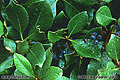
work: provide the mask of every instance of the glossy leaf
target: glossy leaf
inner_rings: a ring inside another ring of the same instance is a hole
[[[97,44],[99,45],[95,45],[92,41],[88,41],[86,44],[83,39],[77,39],[72,41],[73,46],[78,54],[83,57],[87,57],[97,59],[99,61],[101,61],[101,51],[100,53],[101,47],[100,46],[102,45]]]
[[[38,1],[40,2],[35,2],[29,5],[27,9],[28,11],[29,17],[30,21],[29,19],[29,24],[30,28],[37,27],[39,24],[39,28],[42,30],[46,30],[50,28],[52,24],[53,20],[53,16],[51,8],[49,4],[50,3],[48,3],[45,1]]]
[[[70,79],[64,76],[63,76],[58,79],[59,80],[70,80]]]
[[[51,65],[53,57],[53,55],[51,51],[51,47],[47,49],[46,52],[46,59],[43,65],[44,70],[45,68],[49,68]]]
[[[109,42],[106,47],[106,51],[109,57],[113,59],[120,59],[120,46],[119,48],[120,44],[119,45],[120,41],[120,38],[116,36],[113,34],[112,34],[110,39]]]
[[[23,55],[28,52],[29,46],[27,41],[22,41],[24,42],[19,42],[17,45],[17,51],[18,53]]]
[[[5,9],[8,17],[12,25],[18,32],[23,33],[26,28],[28,24],[28,14],[24,7],[20,6],[22,5],[17,4],[12,0],[11,0],[9,4],[6,9]]]
[[[49,68],[41,71],[40,76],[39,74],[40,79],[45,80],[56,80],[62,76],[63,74],[63,73],[62,69],[61,69],[57,67],[52,66]]]
[[[103,26],[107,26],[108,25],[114,20],[117,20],[113,18],[112,17],[109,7],[105,6],[103,6],[99,8],[96,13],[96,19],[99,24]]]
[[[37,65],[40,67],[42,67],[44,62],[46,58],[45,52],[44,48],[41,43],[38,42],[31,46],[30,50],[29,48],[29,53],[27,54],[27,58],[30,62],[33,67],[35,68],[36,64]]]
[[[104,2],[109,3],[113,0],[103,0]]]
[[[118,20],[118,25],[120,28],[120,17]]]
[[[45,39],[45,32],[39,30],[41,29],[34,27],[32,29],[31,27],[30,33],[29,31],[28,38],[26,39],[30,39],[36,41],[40,41]]]
[[[35,76],[31,65],[29,61],[23,56],[19,54],[15,53],[14,56],[14,61],[15,65],[18,70],[26,75],[34,78]]]
[[[69,22],[67,26],[68,28],[69,34],[71,34],[69,35],[74,34],[82,30],[85,25],[86,25],[88,20],[88,16],[86,11],[79,13],[72,18]]]
[[[108,77],[103,80],[107,80],[111,78],[109,77],[112,76],[112,75],[115,70],[114,71],[115,67],[115,64],[114,66],[113,62],[108,62],[106,67],[103,68],[98,70],[99,77],[100,76],[104,76]],[[114,74],[114,76],[115,76],[115,75]]]
[[[49,31],[48,34],[48,38],[50,42],[54,42],[55,44],[55,42],[61,40],[59,39],[63,39],[62,35],[63,31],[62,29],[60,30],[55,31],[57,32],[53,32]]]
[[[11,52],[16,52],[16,45],[14,41],[6,38],[4,38],[4,45],[6,49],[10,51]],[[9,48],[10,49],[8,49],[8,48]]]
[[[0,19],[0,38],[4,33],[4,29],[3,24]]]
[[[95,5],[93,4],[98,3],[97,0],[75,0],[73,1],[79,2],[84,5],[90,6],[91,5]]]
[[[13,67],[13,58],[9,59],[8,59],[1,63],[0,66],[0,75],[1,73],[2,72],[9,68]]]

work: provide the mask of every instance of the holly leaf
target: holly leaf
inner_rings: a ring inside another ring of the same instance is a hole
[[[7,6],[5,10],[10,21],[10,22],[15,29],[20,33],[23,33],[26,28],[28,24],[28,14],[24,7],[18,4],[17,4],[12,0],[10,0],[9,5]]]
[[[101,45],[100,44],[96,45],[91,41],[88,41],[86,44],[83,39],[77,39],[72,41],[73,46],[78,54],[83,57],[87,57],[97,59],[95,60],[101,61],[101,51],[100,53],[101,49]]]
[[[96,13],[96,19],[99,24],[103,26],[107,26],[108,25],[114,20],[117,20],[113,18],[112,17],[109,7],[105,6],[103,6],[99,8]]]
[[[0,39],[1,37],[4,33],[4,29],[3,24],[1,21],[0,19]]]
[[[118,25],[120,28],[120,17],[118,20]]]
[[[118,60],[116,59],[120,59],[120,46],[119,48],[120,44],[119,45],[120,41],[120,38],[117,36],[113,34],[112,34],[110,39],[106,47],[106,52],[110,58]]]

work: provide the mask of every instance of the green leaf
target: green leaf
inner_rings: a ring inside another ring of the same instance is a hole
[[[55,19],[56,13],[56,2],[57,4],[56,0],[44,0],[47,1],[49,3],[52,9],[53,16]]]
[[[97,72],[98,74],[97,70],[100,69],[100,65],[101,63],[100,62],[93,59],[89,62],[89,63],[87,67],[87,76],[97,76]],[[88,79],[86,80],[90,80],[92,79]]]
[[[108,62],[106,68],[105,67],[101,69],[98,70],[99,77],[100,76],[106,76],[108,78],[103,79],[106,80],[111,79],[108,77],[113,76],[112,75],[115,70],[114,71],[115,67],[115,64],[114,66],[113,62]],[[98,79],[99,79],[99,78],[98,77]]]
[[[80,64],[76,64],[78,65],[76,66],[75,67],[72,71],[70,75],[70,80],[80,80],[79,76],[81,75],[82,69]]]
[[[27,41],[22,41],[24,42],[19,42],[17,45],[17,51],[18,53],[23,55],[28,52],[29,46]]]
[[[53,22],[53,16],[51,8],[49,4],[50,3],[48,3],[45,1],[38,1],[40,2],[35,2],[29,5],[27,9],[28,10],[29,18],[30,19],[29,22],[29,26],[30,28],[37,27],[38,25],[41,27],[38,27],[42,30],[46,30],[49,29]]]
[[[99,24],[103,26],[107,26],[108,25],[114,20],[117,20],[113,18],[112,17],[109,7],[105,6],[103,6],[99,8],[96,13],[96,19]]]
[[[0,38],[4,33],[4,29],[3,24],[0,19]]]
[[[1,63],[0,66],[0,75],[1,73],[2,72],[9,68],[13,67],[13,58],[9,59],[8,59]]]
[[[58,79],[59,80],[70,80],[70,79],[64,76],[63,76]]]
[[[94,42],[90,41],[89,40],[86,44],[83,39],[77,39],[72,41],[73,46],[78,54],[83,57],[87,57],[97,59],[99,61],[101,61],[101,51],[100,53],[101,49],[101,45],[100,44],[96,45],[95,46]]]
[[[42,67],[44,62],[46,58],[45,52],[44,48],[41,43],[38,42],[31,46],[30,50],[29,48],[29,53],[27,54],[27,58],[30,62],[35,69],[36,64],[37,65],[40,67]]]
[[[104,2],[109,3],[113,0],[103,0]]]
[[[79,2],[84,5],[90,6],[96,4],[94,3],[98,3],[97,0],[75,0],[73,1]]]
[[[11,0],[9,4],[6,9],[5,9],[8,17],[12,25],[18,32],[23,33],[26,28],[28,24],[28,14],[24,7],[20,6],[22,5],[16,4],[15,3],[13,0]]]
[[[57,32],[53,32],[49,31],[48,33],[48,37],[49,41],[55,43],[55,42],[61,40],[59,39],[63,39],[62,35],[63,31],[62,29],[60,30],[55,31]]]
[[[19,33],[14,27],[10,26],[11,27],[7,27],[7,32],[9,37],[14,40],[18,40],[19,39],[20,41],[20,34]]]
[[[48,68],[51,66],[51,65],[53,57],[53,55],[51,51],[51,47],[47,49],[46,52],[46,59],[44,63],[42,68],[45,68],[43,69]]]
[[[86,38],[89,38],[91,34],[91,33],[95,32],[99,35],[103,34],[102,33],[102,27],[96,27],[90,30],[86,33]]]
[[[118,20],[118,25],[120,28],[120,17]]]
[[[28,80],[33,80],[35,79],[29,76],[26,76],[25,74],[21,72],[17,69],[14,71],[14,76],[22,76],[23,78],[22,79],[27,80],[30,79]],[[19,77],[18,80],[20,79]]]
[[[115,60],[120,59],[120,43],[119,45],[120,41],[120,38],[113,34],[112,34],[110,39],[109,42],[106,47],[106,51],[109,57],[113,59],[117,59]]]
[[[80,57],[73,55],[75,54],[66,54],[64,55],[65,57],[67,67],[68,66],[76,62],[79,58]]]
[[[57,67],[52,66],[49,68],[45,69],[41,71],[39,77],[41,78],[39,79],[46,80],[56,80],[62,76],[63,74],[63,73],[62,69],[61,69]]]
[[[88,16],[86,11],[79,13],[72,18],[69,22],[67,26],[68,28],[69,34],[70,32],[69,36],[69,38],[71,34],[74,34],[82,30],[85,25],[86,25],[88,20]]]
[[[28,38],[26,39],[30,39],[36,41],[40,41],[44,39],[45,39],[45,32],[39,30],[41,29],[37,27],[32,27],[34,28],[30,29],[30,31],[28,35]]]
[[[15,53],[14,56],[14,61],[15,65],[18,70],[26,75],[34,78],[35,76],[31,65],[29,61],[23,56],[19,54]]]
[[[14,41],[6,38],[4,38],[4,44],[5,48],[9,50],[10,51],[14,52],[15,54],[16,50],[16,45]],[[11,49],[8,49],[9,48]]]
[[[58,63],[58,66],[63,69],[65,68],[65,60],[60,59]]]
[[[4,1],[5,0],[0,0],[0,13],[2,9],[3,10],[5,6]]]

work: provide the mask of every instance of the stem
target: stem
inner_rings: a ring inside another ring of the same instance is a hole
[[[105,42],[105,46],[107,45],[106,42],[107,43],[110,36],[117,23],[119,21],[115,20],[115,23],[110,32]]]
[[[23,40],[23,36],[21,32],[20,33],[22,42]]]

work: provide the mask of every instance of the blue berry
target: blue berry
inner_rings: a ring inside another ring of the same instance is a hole
[[[71,36],[69,39],[73,40],[73,38]]]
[[[62,54],[66,54],[68,53],[64,50],[63,49]]]
[[[84,39],[85,44],[87,41],[88,43],[88,39]]]
[[[96,40],[94,42],[95,45],[99,44],[99,42],[100,41]]]
[[[64,56],[60,54],[59,53],[59,58],[62,58]]]
[[[90,39],[95,40],[96,38],[97,37],[92,35],[91,34]]]
[[[120,35],[120,33],[118,32],[116,32],[115,35],[118,36]]]
[[[92,35],[95,36],[98,34],[95,32],[93,32]]]
[[[118,31],[120,29],[119,26],[115,25],[117,26],[115,26]]]
[[[57,47],[60,48],[60,44],[57,44]]]
[[[63,45],[66,49],[67,45],[67,44],[63,44]]]
[[[96,37],[100,40],[103,38],[101,37],[103,36],[99,35]]]
[[[57,57],[55,53],[53,56],[53,59],[57,60]]]
[[[70,51],[66,52],[69,54],[72,52]]]
[[[101,49],[101,50],[103,53],[106,49],[106,47],[102,46]]]

